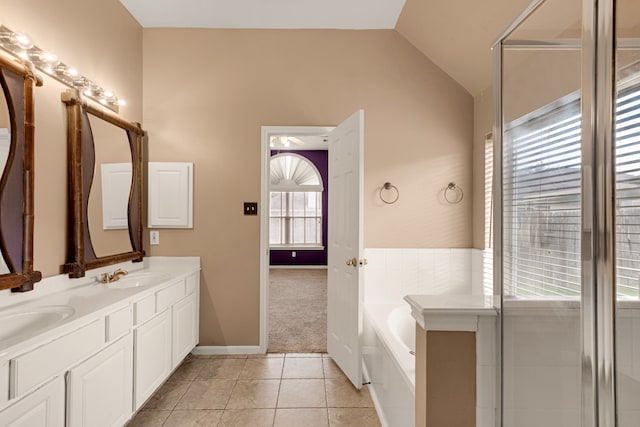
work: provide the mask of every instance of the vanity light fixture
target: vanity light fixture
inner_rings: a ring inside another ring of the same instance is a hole
[[[118,98],[112,91],[106,90],[99,85],[82,75],[77,68],[71,66],[66,64],[59,59],[57,55],[43,50],[36,46],[28,35],[14,32],[3,25],[0,28],[0,48],[31,63],[38,69],[66,85],[72,88],[80,90],[84,95],[117,112],[119,106],[123,106],[127,103],[122,99]]]

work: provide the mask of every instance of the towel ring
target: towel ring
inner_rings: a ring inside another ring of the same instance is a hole
[[[383,186],[380,188],[379,195],[381,200],[386,204],[394,204],[399,198],[399,191],[397,187],[388,182],[385,182]],[[386,191],[384,190],[391,191],[391,190],[395,191],[395,197],[386,199],[383,195],[383,191]]]
[[[450,204],[456,204],[460,203],[463,199],[464,195],[462,188],[455,183],[451,181],[447,186],[444,191],[444,197],[446,201]],[[455,199],[451,193],[455,193]]]

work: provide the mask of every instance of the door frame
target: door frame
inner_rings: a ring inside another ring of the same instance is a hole
[[[336,126],[261,126],[261,200],[259,209],[260,215],[260,316],[259,349],[260,353],[266,353],[268,349],[268,314],[269,306],[268,301],[269,267],[269,193],[270,171],[270,137],[276,135],[303,136],[317,136],[326,135],[333,130]],[[329,156],[330,163],[331,156]]]

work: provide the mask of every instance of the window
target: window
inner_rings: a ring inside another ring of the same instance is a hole
[[[270,246],[322,246],[322,194],[323,190],[321,176],[313,164],[305,158],[296,154],[281,154],[272,157],[271,164],[270,203]]]
[[[581,278],[580,232],[581,174],[581,124],[580,99],[574,94],[566,98],[517,120],[508,125],[504,136],[503,153],[503,256],[505,295],[522,296],[580,296]],[[616,111],[616,228],[617,294],[638,297],[640,270],[640,181],[640,86],[637,82],[619,90]]]

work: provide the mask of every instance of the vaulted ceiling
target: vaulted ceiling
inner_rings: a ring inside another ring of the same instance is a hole
[[[419,50],[460,84],[473,96],[477,96],[492,85],[492,64],[491,45],[507,27],[529,4],[531,0],[333,0],[120,0],[144,27],[248,28],[311,29],[395,29]],[[580,0],[547,1],[565,8],[578,2],[572,13],[580,10]],[[554,13],[541,14],[542,19],[553,21]],[[634,2],[638,0],[620,0]]]

